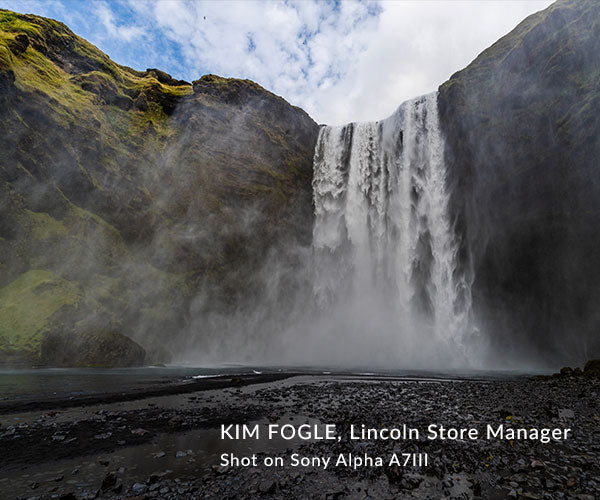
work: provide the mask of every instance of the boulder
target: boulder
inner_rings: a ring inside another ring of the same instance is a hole
[[[600,359],[592,359],[594,360],[590,360],[585,364],[584,369],[584,374],[585,376],[596,377],[600,377]]]
[[[97,332],[75,333],[53,332],[44,337],[41,348],[41,360],[44,365],[67,367],[130,367],[144,365],[146,351],[137,343],[125,336],[115,331],[95,331]]]
[[[570,367],[562,367],[560,371],[560,375],[564,377],[568,377],[573,375],[573,369]]]

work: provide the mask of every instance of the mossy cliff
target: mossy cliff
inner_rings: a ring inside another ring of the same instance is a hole
[[[119,65],[57,21],[0,10],[0,360],[39,362],[43,339],[53,339],[56,346],[70,335],[89,353],[101,345],[124,353],[123,364],[139,363],[143,357],[120,333],[138,342],[146,351],[146,362],[168,360],[168,349],[191,316],[190,304],[201,289],[210,291],[205,307],[232,308],[259,292],[262,285],[255,271],[272,248],[309,244],[312,222],[311,187],[313,150],[318,128],[307,114],[254,83],[208,75],[192,83],[176,80],[156,68],[141,72]],[[76,364],[119,364],[119,360],[84,355],[72,357]],[[52,364],[54,358],[47,355],[43,361]]]
[[[440,87],[439,104],[447,145],[453,196],[452,208],[459,231],[463,238],[463,263],[474,270],[474,301],[483,327],[493,334],[493,342],[499,347],[514,348],[513,354],[527,356],[533,352],[545,354],[548,359],[558,358],[581,361],[600,351],[600,251],[600,187],[598,165],[600,157],[600,4],[595,0],[560,0],[547,9],[529,17]]]

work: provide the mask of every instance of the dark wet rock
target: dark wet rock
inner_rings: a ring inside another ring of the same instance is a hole
[[[269,494],[274,492],[276,488],[276,482],[272,480],[265,480],[260,483],[259,487],[259,491],[264,494]]]
[[[53,332],[44,338],[41,349],[41,358],[43,363],[51,366],[114,367],[130,367],[143,365],[145,357],[145,350],[131,339],[117,332],[112,331],[104,332],[93,332],[77,333]]]
[[[116,485],[117,481],[117,477],[115,473],[114,472],[111,472],[107,473],[102,482],[101,486],[101,490],[104,491],[111,489]]]
[[[0,126],[0,185],[4,187],[0,213],[1,288],[38,273],[50,273],[38,294],[31,294],[19,309],[43,314],[34,330],[26,321],[14,339],[24,339],[18,351],[0,349],[0,361],[40,364],[41,332],[74,332],[77,326],[93,317],[96,327],[82,332],[116,331],[132,339],[142,339],[148,363],[168,363],[172,355],[161,347],[176,340],[171,333],[187,328],[189,304],[201,289],[210,289],[208,309],[225,312],[254,307],[254,300],[264,283],[262,269],[267,255],[282,251],[281,260],[298,267],[298,247],[310,247],[313,220],[312,191],[312,160],[319,127],[305,112],[252,82],[211,76],[197,80],[194,86],[153,67],[141,72],[118,64],[63,24],[52,19],[2,10],[0,19],[0,108],[4,111]],[[106,361],[97,356],[80,362],[98,366]],[[141,365],[141,356],[126,359],[129,365]],[[293,301],[281,299],[276,312]],[[66,356],[58,360],[61,366],[70,362]],[[125,324],[135,331],[120,330]],[[50,296],[51,288],[62,293]],[[125,363],[111,358],[110,364]]]
[[[147,483],[149,485],[154,485],[159,483],[167,474],[167,472],[156,472],[158,473],[154,473],[148,478]]]
[[[134,494],[139,495],[145,493],[147,489],[147,485],[143,483],[134,483],[131,489]]]
[[[599,377],[600,379],[600,359],[593,359],[595,360],[590,360],[585,364],[583,372],[585,376],[595,377]]]
[[[141,428],[137,428],[132,430],[131,429],[131,434],[138,436],[143,436],[147,434],[150,432],[145,429]]]
[[[541,461],[537,460],[533,460],[530,465],[533,470],[541,470],[545,468],[545,464]]]
[[[532,492],[530,492],[524,491],[526,492],[521,492],[519,495],[519,497],[532,500],[541,500],[542,496]]]
[[[595,74],[600,64],[600,32],[597,28],[600,5],[596,0],[561,0],[525,19],[513,30],[480,54],[469,66],[453,75],[439,88],[440,123],[446,139],[446,161],[452,194],[450,208],[463,247],[461,253],[466,266],[473,271],[474,308],[485,321],[485,331],[496,352],[506,352],[509,357],[521,351],[529,358],[539,355],[544,359],[553,359],[558,363],[581,362],[581,352],[600,353],[600,317],[596,312],[600,297],[600,232],[589,230],[597,225],[597,214],[600,209],[600,184],[593,182],[600,153],[600,105]]]
[[[558,418],[561,419],[570,419],[574,418],[575,415],[573,410],[569,409],[559,409],[558,412]]]
[[[390,483],[400,483],[403,478],[403,472],[401,468],[397,466],[394,466],[386,468],[385,467],[384,471],[387,476]]]
[[[168,424],[169,426],[174,428],[179,427],[181,426],[183,422],[183,418],[181,416],[177,415],[176,415],[168,421]]]
[[[572,376],[573,374],[573,369],[569,367],[562,367],[560,371],[560,375],[564,377]]]
[[[424,447],[421,440],[410,443],[415,449],[429,453],[430,465],[427,469],[362,467],[355,470],[339,467],[326,470],[304,470],[222,467],[204,461],[198,453],[195,477],[189,482],[175,472],[138,477],[134,467],[118,474],[125,484],[144,483],[148,488],[142,495],[152,498],[185,498],[194,491],[192,498],[219,499],[228,496],[232,498],[255,498],[260,495],[278,495],[282,498],[332,498],[343,492],[342,498],[353,498],[353,492],[367,492],[372,498],[403,497],[410,492],[414,498],[505,498],[511,490],[525,498],[544,497],[544,492],[553,494],[553,500],[600,492],[595,478],[600,474],[600,447],[590,445],[589,437],[594,435],[596,406],[592,405],[598,390],[594,379],[568,377],[549,381],[519,379],[497,381],[423,384],[407,382],[399,383],[380,382],[376,384],[345,382],[294,384],[292,379],[284,386],[251,386],[240,392],[228,390],[211,395],[195,393],[197,404],[187,405],[187,395],[181,395],[182,410],[141,403],[129,411],[110,409],[94,414],[95,421],[78,420],[78,428],[90,426],[89,436],[109,431],[117,433],[115,425],[122,425],[124,434],[133,440],[130,430],[142,425],[151,432],[138,439],[155,435],[173,435],[173,446],[164,450],[174,458],[179,442],[169,422],[176,415],[195,428],[218,426],[220,422],[250,422],[278,414],[280,423],[288,423],[290,414],[300,424],[311,414],[322,422],[337,422],[342,431],[351,423],[387,427],[396,424],[400,413],[403,420],[422,429],[433,421],[450,427],[465,418],[464,425],[484,426],[488,422],[514,426],[525,425],[538,428],[567,425],[575,430],[572,440],[541,445],[523,441],[510,443],[482,440],[467,443],[431,441]],[[360,457],[363,453],[384,456],[405,449],[401,444],[383,441],[363,443],[344,440],[340,442],[289,444],[307,457],[351,453]],[[36,424],[54,433],[79,436],[77,443],[87,443],[94,449],[108,445],[106,440],[85,439],[72,425],[55,424],[54,419],[42,419]],[[25,442],[39,460],[44,454],[36,448],[35,427],[11,426],[19,431],[20,449]],[[557,418],[559,408],[573,410],[574,417],[560,423]],[[109,490],[105,496],[119,498],[137,494],[128,488],[123,494]],[[501,417],[496,408],[511,408],[512,420]],[[179,450],[187,455],[176,462],[187,468],[188,450]],[[552,413],[543,410],[541,403],[551,401]],[[9,445],[13,437],[0,438],[0,446]],[[77,453],[89,454],[91,449],[77,448]],[[288,450],[276,453],[289,458]],[[203,404],[211,398],[211,406]],[[261,491],[273,488],[270,494]]]
[[[225,474],[229,471],[229,467],[227,466],[214,466],[213,469],[216,474]]]
[[[419,487],[424,478],[418,475],[414,474],[405,474],[400,483],[400,488],[408,490],[413,490]],[[453,486],[451,483],[449,487]]]

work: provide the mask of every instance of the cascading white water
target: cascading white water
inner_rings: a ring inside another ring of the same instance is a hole
[[[395,359],[390,350],[431,360],[441,360],[441,353],[452,347],[454,357],[460,354],[463,337],[471,327],[471,300],[470,281],[458,265],[458,246],[449,218],[443,139],[438,121],[437,94],[433,93],[406,102],[388,119],[373,123],[351,124],[341,127],[322,127],[315,152],[313,189],[316,215],[313,238],[315,262],[314,292],[316,300],[324,315],[343,317],[340,336],[350,342],[360,339],[369,350],[378,344],[388,352],[387,358]]]

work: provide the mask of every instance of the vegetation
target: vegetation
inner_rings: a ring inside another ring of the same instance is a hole
[[[260,258],[279,237],[308,238],[312,214],[310,186],[313,148],[318,128],[308,115],[253,82],[207,75],[190,84],[156,69],[138,71],[118,64],[61,23],[32,15],[24,15],[0,9],[0,287],[5,287],[0,300],[0,310],[14,319],[2,323],[3,353],[25,352],[39,361],[39,343],[53,323],[69,335],[96,339],[96,332],[120,332],[140,343],[152,355],[163,344],[174,345],[177,333],[186,327],[189,304],[202,289],[207,289],[210,304],[234,306],[252,294]],[[47,297],[18,291],[23,276],[39,272],[65,293],[57,294],[56,310],[45,302],[36,321],[18,318]],[[24,300],[17,309],[13,299],[18,296]]]
[[[0,354],[9,359],[15,359],[19,357],[30,359],[38,359],[43,335],[49,331],[50,322],[54,314],[65,306],[76,306],[81,299],[81,292],[77,284],[63,279],[49,271],[39,270],[30,270],[0,290]]]

